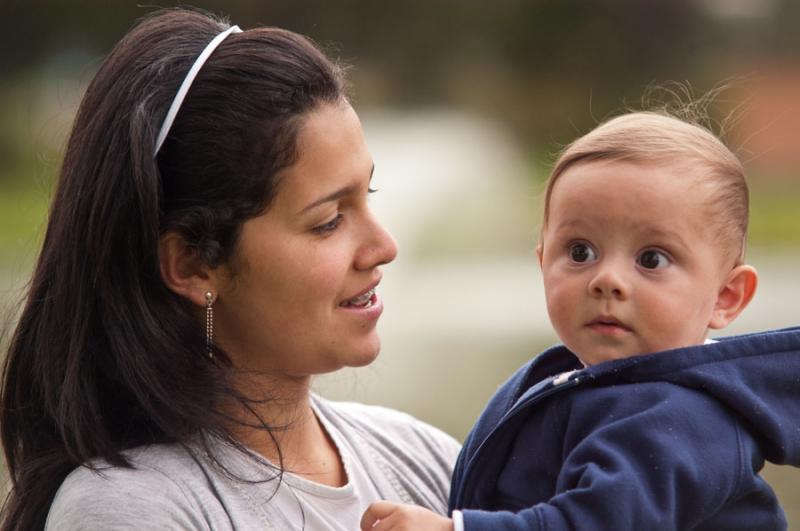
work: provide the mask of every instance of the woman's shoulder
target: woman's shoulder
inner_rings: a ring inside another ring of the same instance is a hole
[[[46,528],[63,530],[80,529],[114,529],[130,527],[131,522],[136,522],[136,527],[144,529],[207,529],[203,494],[204,472],[187,450],[177,445],[153,445],[129,450],[123,453],[131,467],[115,466],[101,460],[92,461],[73,470],[65,479],[57,492],[49,511]]]

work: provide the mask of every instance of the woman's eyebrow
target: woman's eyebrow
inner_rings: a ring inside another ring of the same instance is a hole
[[[303,208],[299,214],[303,214],[323,204],[334,201],[346,196],[357,192],[360,187],[360,183],[352,183],[341,188],[321,198],[314,201]],[[371,182],[375,167],[373,163],[370,171],[369,180]]]
[[[300,211],[300,215],[323,204],[334,201],[353,193],[359,188],[359,184],[352,184],[341,188],[309,204]]]

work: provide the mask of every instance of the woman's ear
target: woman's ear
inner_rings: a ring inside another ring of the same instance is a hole
[[[708,326],[713,329],[719,329],[723,328],[733,321],[744,309],[752,299],[755,293],[757,285],[757,271],[750,265],[741,265],[734,268],[729,274],[718,294],[717,300]]]
[[[168,232],[160,238],[158,254],[161,276],[165,284],[170,290],[197,305],[206,306],[206,292],[211,291],[215,298],[218,293],[217,284],[218,280],[208,265],[203,262],[196,250],[188,246],[184,238],[176,232]]]

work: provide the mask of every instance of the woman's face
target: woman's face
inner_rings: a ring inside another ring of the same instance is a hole
[[[373,169],[373,162],[364,140],[360,121],[351,106],[346,104],[326,105],[310,113],[305,119],[298,135],[298,161],[282,172],[276,197],[267,212],[244,223],[234,258],[220,277],[218,298],[215,304],[215,339],[232,357],[237,366],[266,372],[279,378],[301,378],[338,369],[345,366],[362,366],[374,360],[381,346],[375,326],[383,308],[376,289],[382,277],[380,266],[393,260],[397,253],[396,243],[375,218],[368,204],[369,185]]]

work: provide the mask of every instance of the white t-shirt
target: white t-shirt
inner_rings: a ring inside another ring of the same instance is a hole
[[[376,485],[370,478],[348,438],[333,424],[315,408],[318,417],[333,440],[343,461],[348,481],[343,487],[333,487],[314,482],[305,478],[288,472],[284,474],[282,483],[270,502],[284,521],[278,528],[283,529],[293,529],[293,523],[304,522],[302,529],[348,531],[357,530],[360,519],[369,504],[382,498]],[[330,515],[337,515],[334,520]]]

